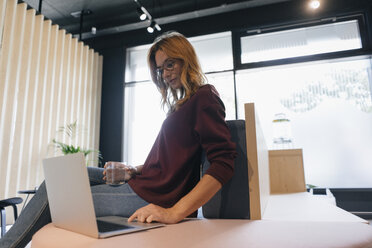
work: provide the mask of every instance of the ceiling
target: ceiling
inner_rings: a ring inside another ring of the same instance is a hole
[[[84,10],[89,10],[93,13],[84,16],[82,33],[86,39],[96,36],[108,35],[116,33],[145,28],[150,25],[150,20],[140,21],[137,11],[137,3],[133,0],[41,0],[41,13],[47,18],[52,20],[53,24],[58,24],[61,28],[74,35],[80,34],[80,18],[70,14],[74,13],[78,13]],[[200,17],[260,6],[282,2],[289,0],[192,0],[137,0],[149,12],[153,19],[160,25]],[[38,11],[40,0],[22,0]],[[96,34],[91,33],[92,26],[96,28]]]

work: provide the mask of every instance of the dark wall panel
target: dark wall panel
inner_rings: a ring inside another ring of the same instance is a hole
[[[124,47],[119,47],[115,48],[107,48],[101,51],[104,58],[102,81],[102,92],[101,115],[100,138],[100,148],[103,158],[103,164],[107,161],[121,161],[122,143],[122,137],[123,129],[122,131],[123,115],[123,99],[124,95],[123,86],[124,79],[125,51]]]

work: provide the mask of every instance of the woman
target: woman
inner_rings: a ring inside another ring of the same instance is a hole
[[[235,146],[230,140],[230,135],[225,122],[224,106],[213,86],[204,84],[205,78],[202,72],[195,52],[192,46],[184,36],[174,31],[163,35],[156,39],[148,54],[148,61],[152,78],[161,94],[163,103],[168,106],[169,112],[144,166],[140,167],[141,174],[129,181],[129,185],[133,188],[135,192],[147,201],[153,203],[139,209],[128,220],[136,219],[142,222],[156,221],[166,223],[176,223],[195,212],[210,199],[233,174],[233,162],[236,155]],[[199,182],[201,156],[204,149],[211,165],[204,177]]]
[[[96,216],[115,215],[128,216],[130,221],[176,223],[189,216],[196,216],[197,209],[208,201],[231,177],[233,173],[233,162],[236,155],[235,144],[230,141],[230,135],[225,122],[225,108],[214,87],[204,83],[205,79],[192,46],[184,36],[176,32],[170,32],[158,37],[149,51],[148,58],[152,79],[161,93],[163,105],[167,106],[169,110],[168,115],[150,152],[144,164],[137,167],[133,167],[121,164],[128,172],[130,178],[127,184],[119,187],[112,187],[106,184],[102,175],[106,173],[100,168],[88,168]],[[44,182],[36,194],[19,217],[13,226],[0,241],[0,247],[23,247],[37,230],[51,221]],[[204,176],[200,180],[200,167],[203,150],[211,165]]]
[[[224,106],[214,87],[208,84],[204,85],[205,78],[202,72],[195,52],[192,46],[184,36],[176,32],[170,32],[158,37],[149,51],[148,58],[152,79],[161,93],[163,105],[167,105],[169,111],[166,119],[144,165],[137,167],[137,172],[128,169],[132,177],[128,184],[141,198],[151,203],[137,210],[130,216],[129,221],[136,219],[141,222],[149,222],[156,221],[164,223],[176,223],[188,216],[196,216],[197,209],[203,205],[229,180],[233,173],[233,162],[236,155],[235,146],[230,140],[230,134],[224,119],[225,115]],[[209,169],[199,182],[201,158],[204,149],[211,165]]]

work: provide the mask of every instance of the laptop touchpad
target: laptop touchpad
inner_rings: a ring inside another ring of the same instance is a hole
[[[97,220],[98,231],[101,232],[108,232],[120,230],[132,229],[135,227],[124,225],[122,225],[114,223],[104,221],[100,220]]]

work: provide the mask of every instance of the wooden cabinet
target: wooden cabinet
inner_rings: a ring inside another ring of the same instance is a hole
[[[306,192],[306,187],[304,173],[303,160],[302,149],[289,149],[287,150],[269,150],[269,156],[270,178],[270,190],[271,194],[293,193],[298,192]]]

